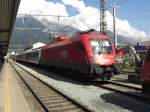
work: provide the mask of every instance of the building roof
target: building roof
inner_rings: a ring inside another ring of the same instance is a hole
[[[6,55],[8,48],[9,42],[11,35],[14,24],[16,17],[16,16],[20,2],[20,0],[0,0],[0,54],[5,55]]]

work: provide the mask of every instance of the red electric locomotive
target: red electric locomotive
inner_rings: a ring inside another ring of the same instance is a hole
[[[60,36],[54,39],[54,42],[41,48],[41,55],[40,64],[55,67],[67,68],[68,69],[82,73],[80,75],[81,77],[93,79],[98,78],[105,80],[110,79],[112,75],[112,73],[115,73],[116,75],[117,71],[115,67],[114,68],[115,60],[115,53],[113,45],[111,41],[107,35],[91,33],[90,31],[86,31],[88,32],[84,32],[74,35],[73,37],[69,38],[65,36]]]
[[[150,94],[150,46],[149,48],[146,55],[142,68],[141,72],[142,84],[142,90],[144,93],[149,92]]]

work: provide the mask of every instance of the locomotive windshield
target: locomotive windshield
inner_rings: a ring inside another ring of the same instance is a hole
[[[92,50],[94,54],[108,54],[112,53],[112,47],[109,41],[105,39],[104,39],[92,38],[94,39],[90,39],[91,47],[92,45]]]

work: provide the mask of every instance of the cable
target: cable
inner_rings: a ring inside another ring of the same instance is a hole
[[[70,16],[66,16],[52,15],[48,15],[34,14],[28,14],[28,16],[47,16],[60,17],[68,17]],[[99,9],[97,12],[90,15],[82,19],[83,20],[85,20],[91,17],[93,17],[93,15],[95,15],[99,13],[100,13]],[[118,2],[116,2],[116,5],[120,4],[128,0],[122,0]],[[65,27],[64,28],[70,27],[78,23],[75,23],[71,25],[68,25]],[[23,15],[27,16],[27,14],[17,14],[19,17],[19,15]],[[112,6],[108,6],[106,9],[106,10],[110,8]],[[108,1],[109,1],[110,0],[108,0]]]
[[[29,16],[48,16],[59,17],[57,16],[62,17],[68,17],[70,16],[66,16],[54,15],[48,15],[36,14],[17,14],[17,16],[22,16],[20,15]]]

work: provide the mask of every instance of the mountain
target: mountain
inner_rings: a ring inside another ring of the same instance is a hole
[[[51,37],[55,36],[56,35],[68,35],[75,34],[73,33],[80,31],[77,29],[72,27],[64,26],[66,25],[61,25],[57,23],[53,23],[48,21],[44,19],[41,20],[43,21],[33,18],[35,17],[28,16],[30,17],[20,17],[16,19],[14,30],[12,34],[11,40],[10,42],[10,46],[19,45],[24,47],[22,48],[25,48],[32,45],[33,44],[37,42],[42,42],[47,44],[48,43],[51,41]],[[119,35],[117,35],[118,41],[118,43],[133,43],[137,42],[137,40],[127,37],[129,38]],[[110,31],[109,30],[107,34],[112,38],[113,41],[113,33]],[[47,30],[49,31],[44,31]]]
[[[48,43],[51,41],[51,37],[55,36],[56,35],[64,35],[68,34],[70,35],[80,30],[71,27],[67,27],[63,25],[61,25],[57,23],[48,22],[48,21],[43,19],[42,22],[32,17],[25,18],[21,17],[19,17],[18,19],[17,17],[14,28],[10,42],[10,46],[19,45],[19,46],[23,46],[25,48],[32,45],[33,44],[38,42],[42,42],[47,44]],[[44,31],[47,30],[49,31]],[[64,28],[65,27],[67,28]]]
[[[131,37],[126,37],[121,35],[117,35],[117,42],[120,44],[134,44],[135,45],[138,41],[138,40]],[[113,33],[114,32],[108,31],[107,32],[107,33],[112,40],[112,42],[114,38]]]

